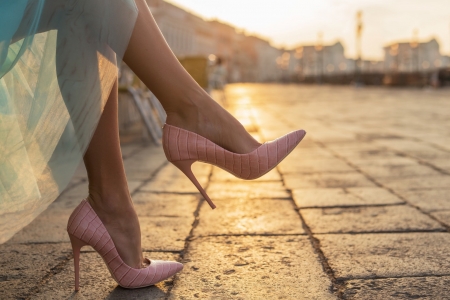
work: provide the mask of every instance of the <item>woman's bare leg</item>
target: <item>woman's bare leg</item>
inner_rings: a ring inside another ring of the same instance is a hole
[[[141,238],[139,222],[130,197],[120,148],[118,124],[118,99],[117,80],[113,87],[95,132],[86,153],[84,157],[84,162],[87,170],[89,182],[89,194],[88,201],[96,212],[106,227],[114,242],[122,259],[130,266],[135,267],[139,267],[142,261],[141,242]]]
[[[234,152],[245,153],[252,151],[259,145],[246,131],[240,123],[219,105],[197,84],[181,65],[169,47],[161,33],[147,5],[144,0],[136,0],[139,12],[134,29],[124,59],[128,65],[161,102],[168,115],[167,123],[195,132]]]

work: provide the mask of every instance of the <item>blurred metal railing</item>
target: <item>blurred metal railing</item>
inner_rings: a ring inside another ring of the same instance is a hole
[[[142,124],[150,139],[155,144],[160,145],[162,136],[162,128],[165,122],[167,116],[162,106],[156,97],[150,91],[125,64],[122,64],[120,72],[119,83],[119,127],[122,132],[131,131],[131,129],[137,127],[139,131],[143,127],[139,125]]]
[[[132,96],[135,104],[148,132],[152,139],[154,143],[160,145],[162,136],[162,128],[165,122],[167,116],[163,108],[157,98],[147,89],[140,88],[128,87],[127,90]]]

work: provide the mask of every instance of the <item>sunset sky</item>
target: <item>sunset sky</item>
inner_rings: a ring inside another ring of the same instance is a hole
[[[367,59],[383,59],[382,46],[394,41],[412,39],[414,29],[418,29],[418,37],[422,41],[436,37],[441,46],[441,54],[450,55],[450,0],[304,0],[166,0],[207,19],[216,18],[243,29],[250,33],[255,33],[271,40],[275,46],[283,46],[292,47],[299,44],[306,43],[312,44],[317,41],[318,32],[323,32],[323,43],[333,42],[339,39],[344,44],[347,56],[351,57],[355,56],[355,38],[356,12],[362,9],[364,26],[363,33],[363,57]]]

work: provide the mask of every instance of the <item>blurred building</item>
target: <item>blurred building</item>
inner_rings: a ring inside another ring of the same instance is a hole
[[[401,73],[424,72],[432,71],[444,67],[446,60],[440,53],[439,45],[435,38],[427,42],[419,42],[415,41],[405,42],[399,42],[393,43],[384,47],[384,68],[387,73]]]
[[[193,56],[198,55],[208,55],[214,52],[216,48],[214,41],[215,31],[203,19],[180,8],[167,2],[160,0],[147,0],[147,3],[157,23],[167,42],[177,57]]]
[[[377,74],[385,72],[384,71],[384,61],[370,60],[361,60],[359,63],[358,70],[362,73],[368,74],[372,74],[377,73]],[[356,72],[356,68],[358,63],[358,61],[354,59],[347,59],[346,62],[346,66],[343,68],[345,69],[347,74],[351,74]]]
[[[234,82],[239,81],[254,82],[277,81],[281,73],[276,62],[277,58],[280,54],[280,50],[270,45],[269,41],[253,36],[249,36],[241,32],[237,32],[235,27],[216,20],[206,20],[183,9],[162,0],[146,0],[152,13],[166,40],[176,56],[180,58],[191,56],[202,56],[206,57],[213,54],[223,60],[228,72],[228,82]]]
[[[282,51],[270,45],[269,42],[256,36],[249,36],[242,33],[238,35],[238,46],[236,50],[236,55],[239,73],[242,81],[251,82],[263,82],[276,81],[280,79],[281,73],[280,67],[277,63],[277,59],[281,55]]]
[[[331,45],[302,45],[294,49],[290,52],[290,56],[291,61],[289,65],[290,74],[295,74],[301,77],[305,77],[333,75],[341,74],[349,72],[351,69],[351,65],[345,57],[343,45],[339,41]]]
[[[282,81],[319,82],[344,83],[353,82],[360,72],[364,79],[377,78],[372,82],[378,82],[381,74],[391,75],[395,73],[410,75],[410,73],[436,73],[437,70],[450,67],[450,57],[441,55],[438,43],[435,38],[423,43],[415,40],[404,42],[395,42],[384,47],[384,61],[363,60],[359,61],[345,57],[345,50],[343,45],[339,40],[332,44],[323,45],[320,41],[313,45],[301,45],[292,49],[280,49],[272,46],[269,41],[259,37],[247,34],[228,24],[215,20],[206,20],[181,8],[162,0],[146,0],[154,17],[169,45],[178,58],[195,57],[208,57],[212,54],[222,59],[227,72],[227,82],[261,82]]]

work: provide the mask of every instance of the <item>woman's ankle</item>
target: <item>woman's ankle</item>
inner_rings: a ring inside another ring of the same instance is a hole
[[[111,192],[105,193],[100,193],[95,190],[90,188],[89,193],[87,200],[93,209],[101,216],[104,221],[108,221],[108,219],[112,219],[125,217],[131,214],[135,214],[134,208],[128,190],[124,191]]]

